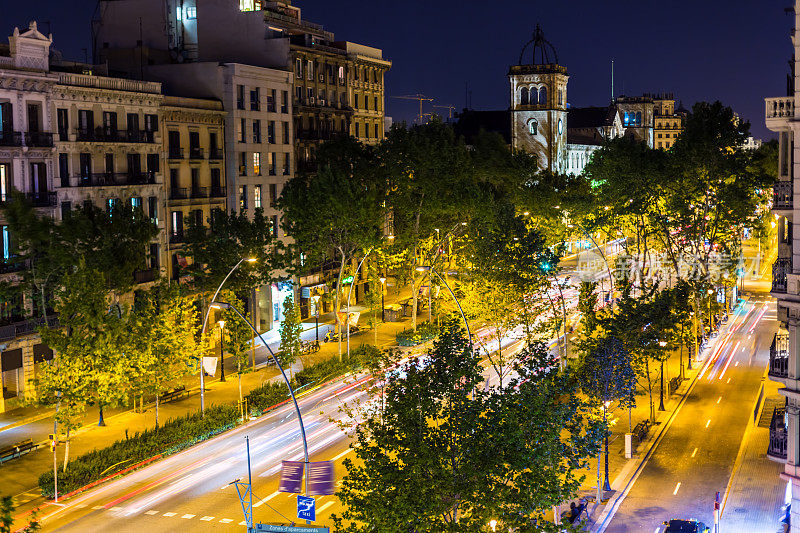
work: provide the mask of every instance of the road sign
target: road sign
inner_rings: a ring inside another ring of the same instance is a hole
[[[282,469],[279,490],[280,492],[299,493],[301,492],[302,480],[304,468],[304,462],[294,461],[282,461]]]
[[[298,526],[265,524],[256,523],[254,529],[256,532],[273,533],[329,533],[329,527]]]
[[[297,495],[297,518],[305,520],[315,521],[315,499],[312,497]]]

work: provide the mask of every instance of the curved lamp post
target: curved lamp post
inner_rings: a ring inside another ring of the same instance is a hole
[[[427,265],[419,265],[415,269],[420,272],[431,272],[437,275],[451,294],[459,310],[465,325],[467,332],[470,346],[473,345],[472,337],[468,322],[458,299],[453,291],[443,276],[431,266]]]
[[[289,390],[295,409],[300,427],[304,452],[305,466],[304,470],[306,478],[305,488],[306,494],[308,489],[308,467],[309,459],[306,435],[300,410],[292,387],[290,381],[287,377],[282,366],[269,346],[257,330],[246,318],[241,312],[232,305],[228,303],[215,301],[211,303],[210,307],[222,309],[229,309],[235,312],[252,330],[256,334],[267,349],[280,372]]]
[[[350,352],[350,304],[353,285],[355,284],[358,273],[366,258],[375,247],[371,247],[361,259],[353,276],[353,280],[350,284],[348,292],[347,305],[346,321],[347,339],[347,354],[349,360]]]
[[[256,258],[249,257],[251,258],[243,258],[238,261],[225,277],[216,290],[212,298],[212,302],[214,302],[224,284],[238,267],[244,262],[252,263],[256,262]],[[205,374],[201,355],[200,366],[200,383],[201,413],[204,413],[204,372]],[[205,333],[209,316],[210,315],[211,305],[208,308],[204,317],[200,338],[202,339]]]

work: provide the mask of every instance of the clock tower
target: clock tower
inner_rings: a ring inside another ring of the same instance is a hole
[[[539,169],[562,173],[564,169],[567,141],[567,104],[566,106],[568,76],[566,67],[559,65],[555,48],[544,38],[541,28],[537,25],[532,38],[522,49],[517,65],[511,66],[509,70],[511,125],[511,142],[513,149],[525,151],[537,156]],[[530,54],[526,58],[526,51]]]

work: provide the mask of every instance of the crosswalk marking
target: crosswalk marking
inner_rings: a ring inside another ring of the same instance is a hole
[[[86,508],[87,506],[87,504],[79,503],[81,504],[76,504],[76,506],[75,507],[80,509],[82,508]]]
[[[321,513],[322,512],[331,506],[336,502],[333,501],[328,501],[328,502],[324,504],[320,507],[317,509],[317,513]]]
[[[352,448],[348,448],[343,452],[335,456],[332,460],[333,462],[337,461],[342,458],[346,455],[352,451],[353,451]]]
[[[101,506],[94,506],[93,505],[92,510],[99,510],[104,508]]]
[[[275,492],[263,499],[259,501],[253,505],[254,508],[258,507],[269,501],[280,494],[280,491],[275,491]]]
[[[144,513],[144,514],[149,515],[154,515],[158,513],[158,511],[154,510],[149,510]]]
[[[205,516],[199,519],[202,521],[210,521],[214,519],[216,517],[210,516]]]
[[[195,517],[197,515],[193,514],[185,514],[180,518],[186,519],[190,519]]]
[[[242,521],[238,524],[241,525],[246,525],[248,524],[244,521]]]
[[[177,513],[172,512],[168,512],[163,514],[164,517],[171,517],[176,515]]]
[[[229,523],[233,521],[234,520],[230,519],[225,518],[220,520],[220,523],[225,523],[225,524]]]

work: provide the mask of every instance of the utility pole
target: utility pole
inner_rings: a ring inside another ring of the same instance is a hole
[[[422,124],[423,113],[422,109],[424,101],[430,102],[434,102],[433,98],[430,98],[420,93],[412,95],[394,96],[390,96],[390,98],[410,100],[416,100],[419,104],[418,123]]]

